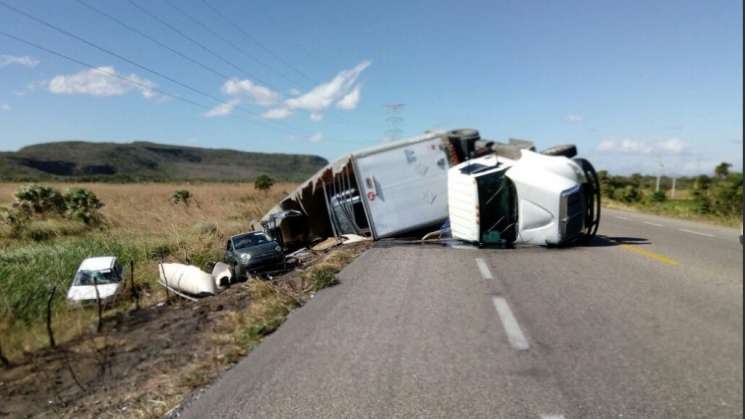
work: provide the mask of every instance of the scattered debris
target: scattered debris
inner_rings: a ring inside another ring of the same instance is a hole
[[[217,292],[217,285],[214,277],[195,266],[176,263],[163,263],[158,265],[160,276],[160,283],[170,290],[174,290],[188,295],[202,297],[202,296],[215,295]]]

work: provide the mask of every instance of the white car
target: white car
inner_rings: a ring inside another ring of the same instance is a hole
[[[122,279],[122,268],[115,256],[104,256],[102,257],[94,257],[85,259],[80,265],[76,273],[72,284],[67,293],[67,299],[72,302],[91,302],[95,303],[98,298],[105,304],[111,302],[119,291],[121,287]]]

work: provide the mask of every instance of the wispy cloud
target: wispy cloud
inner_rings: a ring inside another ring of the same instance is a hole
[[[571,124],[577,124],[583,122],[584,118],[582,115],[572,114],[568,115],[564,118],[564,122]]]
[[[262,117],[266,119],[282,119],[286,118],[291,115],[292,112],[288,109],[284,108],[275,108],[277,109],[272,109],[262,113]]]
[[[222,88],[223,93],[235,97],[243,97],[247,98],[254,103],[261,106],[271,106],[277,103],[280,98],[279,94],[266,87],[254,83],[250,80],[241,80],[233,78],[225,82]]]
[[[103,66],[68,75],[57,75],[47,83],[48,90],[54,94],[101,96],[121,96],[133,92],[138,92],[144,97],[150,99],[160,96],[152,89],[157,86],[154,82],[140,77],[134,74],[124,75],[116,72],[114,66]]]
[[[0,111],[10,111],[11,109],[10,105],[7,104],[7,103],[4,103],[0,104]]]
[[[340,108],[347,110],[354,109],[359,101],[360,92],[357,81],[362,72],[371,65],[370,61],[365,60],[351,69],[341,71],[330,81],[320,84],[304,94],[285,100],[285,106],[289,109],[298,109],[310,112],[312,118],[316,118],[331,106],[336,103],[340,103]]]
[[[233,111],[240,103],[240,99],[232,99],[216,106],[203,114],[203,116],[210,118],[215,117],[220,117],[230,115]]]
[[[650,154],[654,153],[675,154],[680,154],[684,152],[688,149],[688,144],[684,141],[678,138],[673,138],[652,142],[643,141],[634,139],[627,138],[619,140],[606,139],[602,141],[597,145],[596,150],[600,152],[611,153],[638,154]]]
[[[297,111],[306,111],[311,121],[319,121],[323,119],[325,111],[334,105],[341,110],[350,111],[357,107],[361,98],[361,89],[358,79],[361,73],[370,65],[370,61],[364,61],[350,69],[342,70],[330,81],[319,84],[305,93],[293,88],[286,93],[291,97],[283,98],[283,95],[268,88],[257,84],[247,79],[242,80],[234,78],[226,81],[221,88],[222,93],[233,99],[217,106],[203,115],[208,116],[223,116],[228,115],[239,105],[246,103],[268,108],[261,116],[266,119],[284,119],[289,117]]]
[[[345,95],[342,99],[337,102],[336,106],[341,109],[346,110],[352,110],[356,108],[360,100],[361,96],[361,87],[358,83],[352,90],[352,91]]]
[[[322,141],[323,137],[323,136],[321,132],[317,132],[310,137],[309,136],[309,141],[312,143],[318,143]]]
[[[41,62],[37,59],[33,58],[29,56],[18,56],[8,55],[2,54],[4,55],[0,55],[0,68],[5,67],[11,65],[19,65],[31,68],[33,68]]]

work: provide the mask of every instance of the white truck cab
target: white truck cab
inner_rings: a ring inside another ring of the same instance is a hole
[[[494,154],[469,160],[448,169],[448,202],[451,233],[454,238],[482,245],[525,243],[540,245],[558,245],[570,242],[581,237],[591,237],[596,233],[599,222],[600,208],[599,184],[594,170],[589,162],[583,159],[571,159],[564,156],[546,155],[523,149],[516,160]]]

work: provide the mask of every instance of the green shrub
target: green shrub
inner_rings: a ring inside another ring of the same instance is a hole
[[[654,203],[658,203],[665,202],[667,198],[665,192],[661,191],[654,191],[650,196],[650,201]]]
[[[266,175],[259,175],[255,180],[254,185],[257,190],[260,190],[265,192],[266,193],[274,184],[274,180],[270,177]]]
[[[100,223],[102,219],[98,211],[104,205],[97,197],[94,192],[81,188],[72,188],[65,191],[64,200],[66,204],[66,215],[71,218],[79,220],[88,225],[92,225]]]
[[[340,270],[338,267],[330,264],[322,263],[312,268],[308,274],[311,284],[312,290],[315,291],[338,284],[339,282],[336,275]]]
[[[23,211],[43,215],[51,212],[55,212],[60,214],[64,213],[66,207],[66,203],[62,193],[51,187],[37,184],[23,186],[16,191],[15,196],[15,206]]]
[[[190,204],[193,196],[189,190],[176,190],[170,198],[171,202],[175,205],[180,203],[188,207]]]
[[[637,187],[630,185],[628,185],[622,188],[615,189],[613,197],[616,200],[621,201],[627,203],[636,203],[640,201],[642,197]]]

